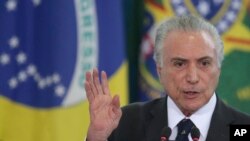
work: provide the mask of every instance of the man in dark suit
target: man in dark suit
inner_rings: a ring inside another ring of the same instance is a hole
[[[216,88],[219,80],[221,66],[223,58],[223,44],[217,31],[211,24],[198,17],[190,16],[182,16],[168,19],[160,25],[157,31],[154,52],[154,57],[159,78],[162,85],[164,86],[167,96],[162,98],[142,103],[136,103],[120,108],[118,96],[111,98],[106,74],[103,70],[101,73],[102,81],[101,83],[98,76],[98,70],[94,68],[93,73],[87,72],[85,87],[90,106],[90,123],[87,136],[87,141],[155,141],[160,140],[161,132],[164,127],[169,127],[173,133],[167,137],[171,140],[192,140],[190,133],[193,130],[198,128],[200,133],[198,137],[200,141],[229,141],[229,124],[250,124],[250,116],[240,112],[224,104],[215,93]]]

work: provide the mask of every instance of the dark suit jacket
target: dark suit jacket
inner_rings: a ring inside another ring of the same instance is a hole
[[[131,104],[123,108],[123,114],[119,124],[116,130],[114,130],[108,140],[111,141],[160,141],[161,131],[164,126],[168,126],[167,111],[167,106],[166,102],[168,97],[165,97],[148,102],[144,102]],[[240,112],[226,105],[217,97],[217,101],[215,109],[212,118],[206,141],[229,141],[230,134],[229,133],[229,124],[250,124],[250,116]]]

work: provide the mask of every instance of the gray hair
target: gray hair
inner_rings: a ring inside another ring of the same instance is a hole
[[[220,68],[224,57],[223,50],[223,43],[218,32],[215,27],[211,24],[207,22],[201,18],[195,16],[189,15],[184,15],[186,16],[174,17],[173,17],[163,22],[158,28],[156,32],[155,46],[154,51],[154,59],[157,64],[161,66],[163,65],[162,53],[163,43],[165,39],[171,31],[204,31],[211,35],[215,43],[215,47],[217,55],[219,68]]]

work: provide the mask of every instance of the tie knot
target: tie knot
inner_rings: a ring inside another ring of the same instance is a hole
[[[189,119],[184,119],[180,121],[177,126],[178,126],[178,134],[176,139],[177,141],[181,139],[178,138],[183,138],[180,140],[188,140],[188,134],[189,134],[191,130],[194,126],[193,122]]]

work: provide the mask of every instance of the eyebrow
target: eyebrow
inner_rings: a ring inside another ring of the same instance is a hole
[[[204,56],[206,57],[199,58],[198,61],[206,60],[210,60],[209,61],[213,60],[213,58],[209,56]]]
[[[170,62],[179,61],[187,61],[187,59],[179,57],[175,57],[171,59]]]
[[[170,62],[179,61],[184,61],[184,62],[189,60],[184,58],[179,57],[175,57],[171,59]],[[199,57],[198,61],[207,60],[212,60],[212,57],[208,56],[205,56],[200,58]]]

